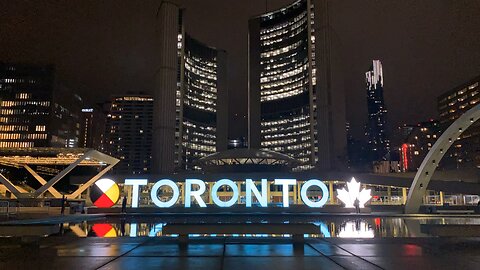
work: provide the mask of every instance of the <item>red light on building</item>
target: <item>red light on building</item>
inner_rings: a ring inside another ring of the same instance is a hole
[[[406,171],[408,170],[408,158],[407,154],[409,145],[405,143],[403,143],[401,148],[402,156],[402,162],[403,170]]]

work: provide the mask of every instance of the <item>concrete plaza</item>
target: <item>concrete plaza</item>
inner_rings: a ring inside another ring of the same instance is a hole
[[[161,238],[79,238],[55,236],[41,239],[40,247],[19,245],[17,239],[11,238],[0,239],[0,269],[144,269],[328,269],[480,269],[480,238],[400,238],[354,239],[326,238],[322,239],[307,239],[305,244],[293,246],[289,239],[210,238],[193,239],[188,246],[179,246],[175,239]]]

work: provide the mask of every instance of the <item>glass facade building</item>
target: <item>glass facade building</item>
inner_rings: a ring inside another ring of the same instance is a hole
[[[191,37],[186,33],[184,25],[184,11],[174,4],[167,2],[161,2],[158,18],[159,22],[160,52],[159,68],[157,75],[157,85],[155,93],[155,111],[154,128],[156,141],[153,146],[156,171],[165,173],[179,171],[201,169],[193,164],[198,159],[227,148],[228,93],[226,87],[226,55],[225,51],[208,46]]]
[[[50,147],[78,147],[81,127],[80,113],[83,100],[65,87],[55,84],[54,68],[50,66],[36,66],[0,63],[0,148]]]
[[[329,74],[318,72],[317,54],[330,54],[317,48],[317,40],[316,25],[320,23],[316,17],[316,11],[312,1],[299,0],[281,9],[252,18],[249,23],[249,146],[278,152],[289,155],[301,163],[295,170],[309,170],[318,166],[322,169],[329,169],[334,166],[333,153],[334,144],[332,109],[331,98],[328,93],[332,91],[328,85],[317,82],[330,80]],[[336,138],[342,138],[344,149],[346,150],[345,117],[340,127],[343,134]],[[321,47],[326,39],[321,39]]]
[[[108,111],[106,120],[104,150],[108,154],[121,160],[113,169],[116,174],[148,174],[151,170],[151,157],[152,134],[153,112],[153,97],[148,95],[139,94],[137,95],[129,95],[113,97],[110,104],[107,105]]]
[[[373,60],[372,66],[366,73],[367,106],[368,114],[368,121],[366,127],[366,135],[370,153],[371,160],[382,160],[390,150],[390,142],[386,133],[386,119],[387,111],[384,100],[383,91],[383,70],[381,62],[378,60]]]
[[[439,96],[437,100],[439,116],[439,121],[442,128],[444,130],[464,113],[480,103],[480,76],[478,76],[450,90]],[[480,123],[477,121],[464,132],[445,155],[441,164],[443,167],[460,169],[465,168],[472,168],[475,163],[480,164]]]

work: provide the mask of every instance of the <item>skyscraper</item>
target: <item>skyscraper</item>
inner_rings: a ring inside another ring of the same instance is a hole
[[[333,80],[332,69],[338,67],[332,58],[328,12],[326,1],[320,1],[315,6],[311,0],[299,0],[283,8],[249,19],[249,132],[248,137],[249,147],[266,149],[286,154],[300,161],[300,165],[294,170],[307,170],[315,168],[326,170],[345,166],[346,162],[345,104],[342,87]]]
[[[105,120],[105,116],[98,107],[93,107],[82,108],[81,113],[82,119],[82,123],[80,135],[80,141],[79,146],[85,148],[92,148],[98,150],[102,150],[102,139],[104,135]]]
[[[152,138],[153,108],[153,97],[148,95],[140,94],[132,94],[113,97],[109,106],[106,122],[104,149],[105,152],[121,160],[114,168],[114,172],[118,174],[148,174],[151,170],[151,160],[152,156],[151,152]]]
[[[0,63],[0,147],[78,147],[80,132],[80,112],[82,104],[82,99],[67,88],[55,83],[54,66],[39,66],[12,64]]]
[[[386,133],[386,117],[387,111],[384,100],[383,91],[383,72],[380,60],[373,60],[372,66],[370,68],[366,73],[367,106],[368,115],[368,119],[366,127],[366,134],[371,160],[383,160],[390,150],[390,143]]]
[[[228,115],[228,102],[226,64],[226,55],[225,51],[208,46],[191,37],[186,33],[183,21],[184,11],[171,2],[162,1],[157,16],[159,31],[159,58],[156,77],[155,96],[154,142],[153,147],[155,172],[166,173],[176,171],[199,169],[194,164],[195,160],[216,152],[227,149]]]

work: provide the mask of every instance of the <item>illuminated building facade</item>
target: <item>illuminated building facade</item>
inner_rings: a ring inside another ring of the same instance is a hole
[[[159,49],[160,55],[158,63],[155,97],[155,109],[154,130],[156,142],[153,144],[155,171],[165,173],[179,171],[200,169],[193,163],[198,159],[219,151],[227,149],[228,115],[228,102],[226,64],[226,52],[206,45],[189,36],[184,29],[184,11],[174,4],[169,2],[162,2],[158,13],[159,33]]]
[[[402,171],[414,171],[416,172],[433,145],[441,134],[442,130],[438,121],[432,120],[426,122],[422,122],[414,126],[405,126],[399,130],[405,131],[409,130],[410,131],[403,139],[401,146],[399,147],[400,157],[400,162]]]
[[[386,119],[387,111],[384,100],[383,91],[383,69],[380,60],[373,60],[372,66],[366,73],[367,106],[368,116],[368,121],[366,127],[366,135],[370,153],[370,158],[375,161],[384,159],[390,150],[390,142],[386,134]]]
[[[332,83],[330,56],[329,27],[320,27],[328,23],[328,16],[325,1],[319,1],[318,5],[309,0],[299,0],[281,9],[252,18],[249,22],[249,132],[248,137],[249,147],[274,151],[289,155],[301,163],[294,170],[307,170],[315,168],[326,170],[337,167],[341,163],[346,164],[345,105],[341,88]]]
[[[105,116],[99,108],[93,107],[88,107],[86,108],[82,108],[81,112],[82,124],[80,135],[80,147],[87,148],[92,148],[98,150],[102,150],[102,140],[104,135],[103,131],[105,126]]]
[[[80,112],[83,100],[66,88],[55,84],[54,71],[53,66],[35,66],[0,63],[0,148],[48,147],[78,147],[80,134]]]
[[[153,121],[153,97],[148,95],[140,94],[136,95],[129,95],[113,97],[109,105],[109,109],[106,120],[104,151],[110,155],[120,159],[121,160],[114,168],[115,173],[120,174],[146,174],[150,172],[151,166],[152,125]]]
[[[478,76],[450,90],[439,96],[437,100],[440,125],[444,130],[464,113],[476,105],[480,102],[480,76]],[[450,149],[444,157],[442,161],[443,166],[456,168],[465,167],[465,166],[470,167],[476,158],[480,158],[480,124],[478,121],[465,131]]]

